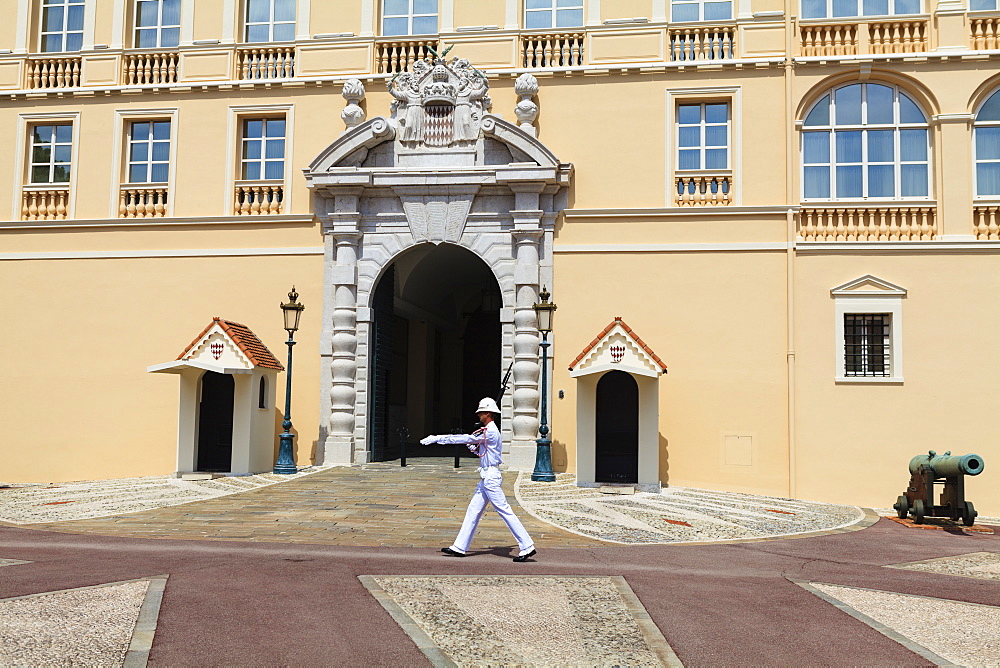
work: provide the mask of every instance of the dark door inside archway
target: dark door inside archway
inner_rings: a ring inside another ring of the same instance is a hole
[[[614,370],[604,374],[598,382],[596,398],[595,471],[595,481],[611,483],[636,483],[638,479],[638,385],[631,375],[622,371]]]
[[[417,443],[423,435],[449,433],[457,429],[467,433],[475,426],[474,408],[481,398],[498,394],[501,377],[500,289],[490,267],[471,251],[449,244],[425,244],[402,254],[381,276],[372,295],[372,313],[369,390],[369,444],[371,458],[376,461],[397,459],[400,452],[399,428],[405,426],[409,431],[407,456],[452,456],[457,452],[453,446],[422,446]],[[457,453],[470,456],[464,447]]]
[[[208,371],[201,378],[201,398],[199,406],[197,470],[209,472],[227,472],[231,470],[234,397],[234,381],[232,376]]]

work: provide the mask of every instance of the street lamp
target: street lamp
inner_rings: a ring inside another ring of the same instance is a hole
[[[274,474],[294,474],[298,472],[293,455],[293,435],[290,431],[292,424],[290,416],[292,369],[292,348],[295,344],[294,334],[299,327],[299,320],[305,305],[297,302],[298,294],[293,286],[292,290],[288,295],[290,302],[280,304],[284,318],[284,328],[288,333],[289,337],[286,343],[288,350],[285,407],[284,417],[282,425],[284,432],[279,435],[279,448],[278,457],[273,469]]]
[[[549,301],[551,295],[543,285],[539,303],[533,305],[537,318],[538,328],[543,337],[540,345],[542,349],[541,386],[541,416],[539,430],[540,437],[536,441],[536,459],[534,471],[531,476],[531,480],[536,481],[555,482],[555,477],[551,463],[551,441],[548,437],[549,429],[547,423],[547,350],[549,344],[546,337],[552,330],[554,312],[557,306]]]

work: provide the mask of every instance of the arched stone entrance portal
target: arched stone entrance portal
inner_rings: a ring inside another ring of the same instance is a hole
[[[552,238],[556,217],[566,206],[572,165],[561,163],[534,135],[534,128],[525,120],[520,127],[491,114],[487,80],[465,59],[418,61],[388,84],[394,101],[391,117],[361,122],[365,112],[355,103],[365,96],[362,84],[355,79],[345,84],[345,95],[351,102],[342,116],[350,127],[303,171],[324,233],[325,263],[324,327],[321,343],[324,376],[321,391],[321,424],[318,463],[365,463],[378,452],[372,441],[375,431],[373,331],[385,304],[376,303],[376,287],[396,261],[427,246],[459,247],[490,269],[499,291],[500,363],[494,370],[513,365],[511,388],[501,404],[504,442],[511,445],[505,460],[513,469],[530,470],[533,466],[538,425],[539,389],[538,329],[532,307],[543,284],[555,290],[552,273]],[[518,86],[529,98],[538,87],[532,80],[532,86]]]
[[[496,396],[501,380],[501,358],[500,287],[489,267],[473,253],[453,244],[423,244],[404,252],[385,269],[373,290],[371,311],[369,393],[371,418],[369,422],[370,458],[375,461],[399,458],[398,429],[407,427],[411,442],[428,433],[448,433],[457,428],[467,432],[475,420],[470,411],[483,396]],[[453,455],[453,449],[434,445],[408,452],[411,456]]]

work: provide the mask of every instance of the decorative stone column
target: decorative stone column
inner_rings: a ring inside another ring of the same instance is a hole
[[[513,351],[514,355],[512,400],[513,404],[512,433],[509,466],[517,470],[529,470],[533,469],[539,418],[538,410],[540,397],[538,386],[541,368],[538,362],[539,340],[536,316],[533,308],[538,292],[537,275],[541,230],[513,231],[515,249],[515,283],[516,299],[514,317]]]
[[[358,248],[361,235],[357,227],[361,216],[357,206],[361,189],[348,188],[335,192],[334,211],[328,213],[324,222],[328,231],[327,240],[329,256],[326,278],[333,291],[332,304],[328,305],[329,320],[330,374],[328,430],[325,443],[323,463],[353,463],[356,402],[357,300],[357,270]]]

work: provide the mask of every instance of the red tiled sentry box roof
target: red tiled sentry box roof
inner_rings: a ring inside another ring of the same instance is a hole
[[[231,321],[224,320],[219,317],[214,317],[212,322],[197,336],[176,359],[181,360],[217,323],[247,357],[254,366],[281,371],[285,369],[256,335],[245,325]]]
[[[623,321],[621,317],[616,316],[612,322],[596,337],[590,342],[569,366],[569,370],[572,371],[576,365],[580,363],[589,352],[610,332],[614,329],[616,325],[620,325],[634,342],[651,357],[660,368],[664,374],[667,372],[667,367],[662,361],[628,325]]]

